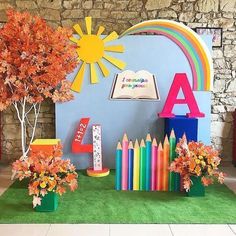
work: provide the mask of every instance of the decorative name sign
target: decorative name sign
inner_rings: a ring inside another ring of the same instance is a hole
[[[102,170],[102,154],[101,137],[101,125],[93,125],[92,129],[93,133],[93,164],[94,170]]]
[[[93,151],[93,145],[91,144],[82,144],[83,138],[87,129],[87,128],[90,118],[82,118],[80,121],[73,139],[72,144],[72,153],[92,153]]]
[[[126,70],[121,73],[117,74],[114,80],[110,97],[112,99],[123,99],[144,100],[160,100],[160,98],[158,88],[156,84],[155,76],[149,72],[144,70],[143,70],[136,72],[136,73],[130,70]]]

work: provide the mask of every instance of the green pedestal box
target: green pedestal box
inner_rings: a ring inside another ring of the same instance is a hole
[[[187,192],[187,196],[192,197],[201,197],[205,196],[205,188],[202,183],[201,181],[201,177],[193,176],[191,176],[192,184],[190,188],[190,190],[191,191]]]
[[[41,205],[37,205],[35,208],[36,211],[39,212],[51,212],[56,210],[58,206],[58,194],[54,192],[48,192],[48,194],[46,194],[43,198],[42,196]]]

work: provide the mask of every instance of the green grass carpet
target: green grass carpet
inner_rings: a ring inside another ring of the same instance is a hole
[[[87,177],[83,172],[79,172],[79,189],[74,192],[68,192],[60,198],[58,211],[49,213],[35,212],[32,208],[32,198],[28,196],[27,183],[16,181],[0,198],[0,223],[231,223],[236,224],[236,195],[224,185],[213,185],[206,188],[206,197],[194,198],[186,197],[184,193],[158,192],[144,192],[114,191],[114,171],[108,177],[100,178],[95,178]]]

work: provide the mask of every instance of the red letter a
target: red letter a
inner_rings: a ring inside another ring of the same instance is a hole
[[[204,117],[205,115],[206,114],[200,112],[199,108],[196,101],[192,90],[190,86],[189,82],[185,73],[178,73],[176,74],[175,75],[174,80],[171,86],[166,102],[162,111],[159,115],[161,117],[166,117],[164,118],[171,117],[175,117],[175,116],[172,112],[173,108],[175,104],[187,104],[190,111],[191,112],[186,114],[186,115],[193,118],[196,117]],[[182,89],[185,98],[183,99],[177,99],[180,89]]]

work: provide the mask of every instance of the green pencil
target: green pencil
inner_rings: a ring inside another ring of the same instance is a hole
[[[170,150],[169,163],[171,163],[176,157],[176,151],[175,153],[176,145],[176,139],[175,134],[173,129],[172,128],[170,135],[169,141],[170,145]],[[176,173],[172,172],[169,172],[169,191],[174,191],[175,189],[175,183]]]

